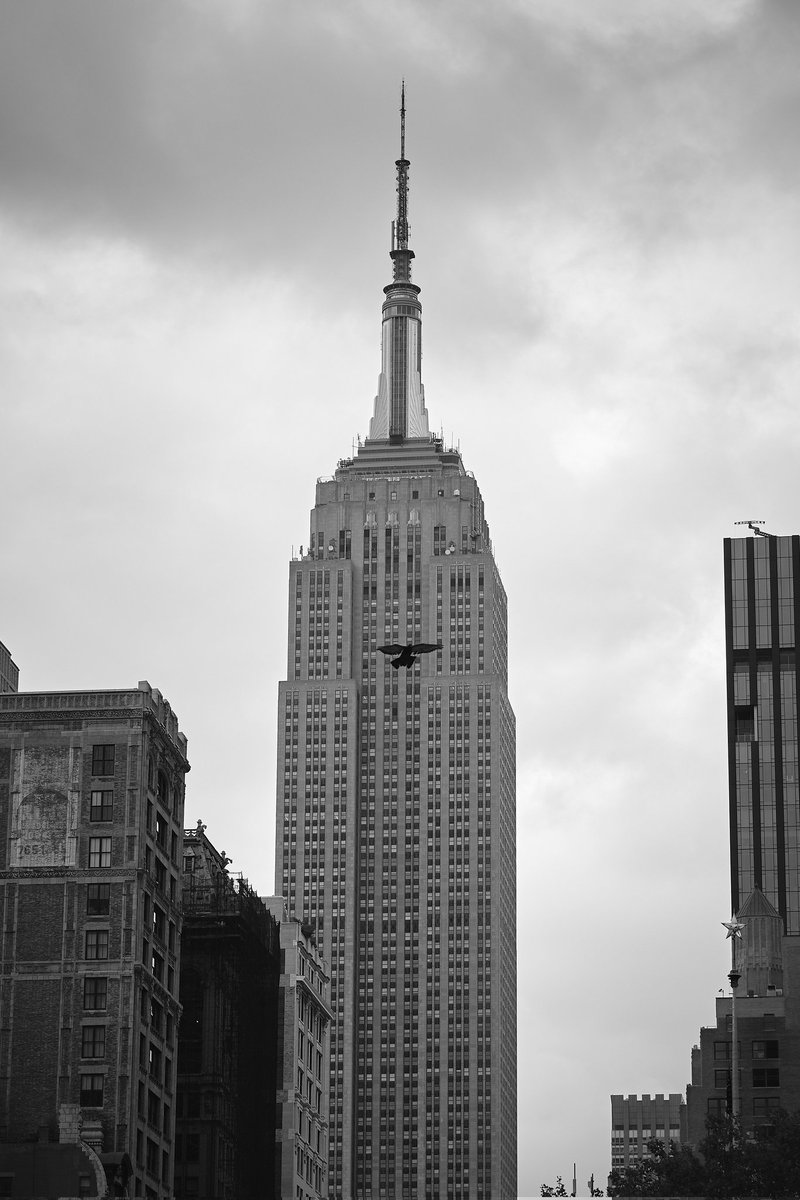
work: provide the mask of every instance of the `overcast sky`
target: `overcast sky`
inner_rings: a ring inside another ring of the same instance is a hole
[[[728,964],[721,922],[728,914],[722,540],[740,519],[761,518],[772,533],[798,532],[800,244],[799,82],[800,6],[792,0],[410,0],[400,3],[347,0],[140,0],[0,0],[0,635],[20,665],[22,690],[129,687],[145,677],[168,697],[190,742],[186,825],[206,821],[209,835],[260,892],[273,892],[276,689],[286,671],[288,558],[307,538],[315,485],[366,431],[378,378],[381,289],[388,281],[400,80],[406,78],[415,281],[422,287],[426,399],[432,425],[457,441],[482,490],[510,609],[510,690],[518,721],[518,857],[520,1193],[532,1196],[557,1174],[604,1182],[610,1159],[610,1094],[683,1091],[700,1025],[710,1023]]]

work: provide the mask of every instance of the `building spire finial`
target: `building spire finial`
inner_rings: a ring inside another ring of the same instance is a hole
[[[393,250],[407,251],[409,234],[408,215],[408,170],[410,163],[405,156],[405,89],[403,80],[401,88],[400,129],[400,158],[396,160],[397,174],[397,194],[398,198],[397,213],[397,219],[394,225]]]
[[[393,280],[383,289],[386,298],[382,307],[382,368],[368,440],[386,440],[399,444],[408,439],[429,437],[428,419],[421,376],[421,305],[418,298],[420,290],[411,280],[411,264],[415,254],[409,247],[408,198],[409,161],[405,155],[405,84],[403,79],[401,90],[400,121],[400,157],[396,160],[397,178],[397,218],[392,220],[391,256]]]
[[[400,158],[405,159],[405,106],[404,83],[402,79],[401,86],[401,143]]]

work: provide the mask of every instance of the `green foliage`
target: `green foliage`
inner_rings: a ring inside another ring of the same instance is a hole
[[[700,1157],[689,1148],[654,1140],[648,1143],[649,1157],[641,1159],[626,1168],[614,1168],[609,1178],[609,1196],[654,1196],[707,1197],[717,1200],[758,1197],[782,1200],[800,1197],[800,1112],[791,1114],[779,1109],[772,1117],[770,1124],[758,1128],[753,1134],[745,1135],[738,1120],[729,1116],[707,1118],[706,1136],[699,1148]]]
[[[557,1176],[555,1185],[542,1184],[540,1190],[541,1197],[567,1197],[568,1193],[564,1184],[561,1176]],[[602,1189],[595,1188],[594,1183],[594,1176],[593,1174],[587,1184],[590,1196],[598,1198],[604,1195]]]
[[[613,1169],[609,1178],[609,1196],[679,1196],[694,1197],[707,1195],[704,1165],[691,1149],[671,1142],[666,1147],[662,1140],[652,1138],[647,1147],[650,1156],[638,1160],[627,1167]]]
[[[541,1185],[540,1193],[542,1197],[567,1197],[567,1192],[561,1176],[557,1176],[556,1182],[555,1186],[545,1184]]]

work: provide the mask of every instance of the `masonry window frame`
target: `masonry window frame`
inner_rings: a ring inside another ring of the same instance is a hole
[[[110,916],[111,887],[110,883],[91,882],[87,884],[86,903],[86,916]]]
[[[109,957],[109,938],[110,932],[108,928],[94,928],[85,930],[84,955],[86,961],[106,961]]]
[[[83,1012],[98,1012],[107,1010],[108,1002],[108,977],[90,974],[83,977]]]
[[[106,1058],[106,1040],[107,1027],[105,1023],[93,1022],[81,1025],[81,1052],[80,1056],[82,1060],[101,1060]]]
[[[95,777],[106,777],[114,775],[116,762],[116,745],[112,743],[96,744],[92,746],[92,761],[91,774]]]
[[[98,1072],[87,1072],[80,1073],[80,1081],[79,1102],[81,1108],[101,1108],[104,1104],[104,1094],[105,1074]]]
[[[88,863],[89,869],[106,869],[112,866],[112,837],[108,834],[98,836],[90,836],[88,840]]]
[[[108,822],[113,822],[114,793],[113,788],[104,788],[100,789],[92,789],[90,793],[90,800],[89,819],[91,823]]]

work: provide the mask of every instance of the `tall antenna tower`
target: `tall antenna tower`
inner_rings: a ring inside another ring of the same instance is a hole
[[[393,249],[407,250],[409,237],[408,212],[408,170],[410,163],[405,156],[405,97],[403,80],[401,90],[401,107],[400,111],[401,121],[400,158],[396,160],[397,174],[397,193],[398,197],[397,218],[394,231],[395,236]]]

